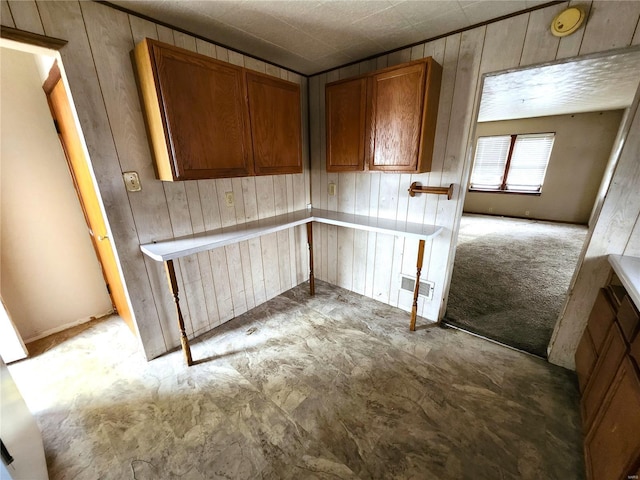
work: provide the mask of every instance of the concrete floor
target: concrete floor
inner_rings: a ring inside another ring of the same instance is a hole
[[[9,367],[41,429],[51,478],[104,479],[382,478],[453,479],[579,479],[584,477],[578,389],[575,374],[532,357],[455,330],[422,326],[415,332],[408,332],[409,315],[399,310],[318,281],[316,297],[310,297],[304,284],[225,324],[193,343],[193,358],[206,360],[187,369],[180,350],[146,363],[125,324],[117,316],[43,339],[31,347],[38,355]]]

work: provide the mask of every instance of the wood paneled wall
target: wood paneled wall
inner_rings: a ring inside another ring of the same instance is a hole
[[[465,191],[470,165],[468,144],[476,116],[475,110],[483,74],[590,53],[640,44],[640,2],[575,2],[587,8],[589,16],[587,25],[573,35],[560,39],[549,34],[549,25],[556,14],[568,6],[569,2],[524,14],[383,56],[352,66],[311,77],[309,81],[312,204],[321,208],[442,225],[445,231],[427,246],[422,278],[435,282],[434,300],[420,302],[418,314],[433,322],[444,315]],[[325,168],[325,136],[324,87],[327,82],[430,55],[444,67],[432,172],[418,175],[372,173],[362,174],[327,174]],[[374,233],[354,232],[332,226],[319,226],[315,251],[316,277],[406,310],[410,309],[411,294],[400,289],[400,274],[415,276],[416,241]],[[570,302],[566,311],[567,321],[559,323],[552,345],[551,362],[573,368],[573,353],[587,317]],[[435,186],[457,185],[452,199],[432,195],[408,196],[407,189],[413,181]],[[626,224],[633,226],[639,212],[634,206],[625,209],[625,227],[616,230],[625,245],[638,239],[640,227],[636,226],[633,234]],[[591,282],[577,282],[573,296],[592,303],[598,288]],[[640,198],[638,189],[629,188],[629,182],[639,183],[640,175],[637,170],[628,172],[625,195]],[[606,253],[621,253],[625,250],[608,244],[608,249],[596,253],[601,257]],[[337,184],[337,196],[328,196],[328,183]],[[582,267],[577,279],[592,275]],[[610,193],[621,188],[614,177]],[[479,272],[477,281],[490,281]],[[639,127],[629,137],[640,137]],[[600,217],[601,225],[612,220]],[[603,208],[603,215],[613,215]],[[632,162],[626,156],[621,162]]]
[[[1,24],[69,40],[61,54],[115,242],[146,355],[150,359],[179,344],[173,318],[173,310],[160,266],[143,258],[138,244],[301,208],[310,200],[322,208],[442,225],[445,231],[428,245],[422,277],[435,282],[434,300],[419,304],[419,314],[434,321],[444,313],[464,195],[463,185],[469,175],[468,147],[483,73],[640,44],[640,2],[579,1],[590,13],[586,26],[571,36],[560,39],[550,35],[547,29],[554,15],[570,3],[556,5],[426,43],[308,79],[310,112],[303,111],[303,119],[309,119],[311,164],[304,174],[168,184],[155,180],[129,54],[136,41],[147,36],[301,83],[305,93],[307,80],[267,64],[93,2],[1,1]],[[381,174],[326,174],[325,165],[324,85],[329,81],[431,55],[444,67],[432,173],[417,175]],[[190,257],[178,262],[180,283],[190,336],[201,333],[304,280],[308,269],[302,228]],[[319,225],[316,229],[316,276],[408,311],[411,296],[400,290],[400,273],[415,275],[416,242],[402,238]],[[602,272],[605,253],[639,253],[638,188],[637,154],[639,131],[637,116],[591,239],[598,272]],[[576,277],[575,288],[553,339],[550,360],[572,368],[574,350],[586,320],[585,305],[592,303],[597,289],[594,272],[583,265]],[[426,185],[456,184],[454,199],[428,195],[409,198],[406,190],[414,180]],[[141,175],[143,192],[126,193],[120,173],[134,169]],[[223,192],[234,191],[236,207],[225,208]],[[327,184],[337,184],[337,196],[327,195]],[[626,201],[624,209],[616,211],[614,202]],[[613,234],[619,241],[607,241]]]
[[[146,357],[153,358],[180,344],[173,306],[162,265],[143,256],[139,249],[140,244],[199,232],[304,208],[310,200],[310,184],[307,151],[307,78],[94,2],[2,1],[1,24],[68,40],[69,44],[61,50],[63,63],[108,219]],[[300,83],[302,92],[303,144],[305,170],[303,174],[167,183],[155,179],[130,53],[136,43],[145,37],[157,39],[231,63]],[[304,281],[308,271],[306,236],[303,226],[181,259],[176,264],[181,300],[189,337],[199,335]],[[138,171],[143,188],[141,192],[127,193],[122,178],[122,171]],[[226,191],[234,191],[235,207],[227,207],[223,198]]]
[[[607,193],[598,213],[596,224],[588,231],[588,238],[581,265],[572,281],[573,288],[564,306],[559,320],[556,325],[550,345],[549,359],[553,362],[573,368],[573,363],[568,363],[569,355],[573,361],[573,356],[585,327],[587,318],[592,308],[599,289],[605,285],[611,269],[607,258],[607,254],[621,254],[640,257],[640,107],[640,88],[636,93],[634,102],[622,124],[623,137],[626,133],[626,141],[623,146]]]

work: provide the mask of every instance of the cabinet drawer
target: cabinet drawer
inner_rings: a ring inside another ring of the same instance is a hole
[[[589,331],[586,327],[575,354],[576,373],[577,373],[581,393],[585,389],[589,379],[597,360],[597,354],[593,345]]]
[[[609,284],[606,288],[611,300],[615,305],[619,305],[627,294],[626,289],[621,285],[613,284]]]
[[[589,431],[592,422],[600,407],[613,378],[626,352],[626,344],[618,326],[614,323],[607,337],[602,350],[583,395],[582,402],[583,424],[585,428],[585,432]]]
[[[616,317],[616,312],[611,302],[605,289],[600,289],[588,320],[588,327],[596,352],[600,355],[608,332]]]
[[[593,480],[612,479],[626,479],[628,474],[637,468],[638,452],[640,452],[640,388],[640,381],[636,370],[629,358],[625,358],[620,365],[594,422],[593,427],[585,439],[585,458],[588,478]]]
[[[624,335],[627,342],[630,343],[633,339],[634,335],[637,330],[639,321],[639,315],[629,296],[625,296],[622,301],[618,310],[617,316],[617,320]]]

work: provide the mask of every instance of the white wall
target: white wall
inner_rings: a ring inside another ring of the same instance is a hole
[[[4,361],[0,357],[0,382],[2,395],[0,395],[0,416],[3,420],[0,424],[0,437],[8,451],[15,459],[9,467],[4,467],[4,462],[0,460],[0,464],[5,470],[0,469],[0,478],[13,480],[28,479],[47,480],[48,475],[42,436],[35,419],[25,402]]]
[[[640,257],[640,167],[640,88],[621,126],[621,140],[626,134],[626,141],[622,146],[614,145],[614,151],[619,149],[619,158],[602,204],[597,206],[595,226],[590,229],[582,262],[572,281],[572,286],[558,322],[555,327],[549,348],[549,361],[573,368],[573,358],[577,345],[586,325],[586,321],[595,301],[599,289],[606,284],[611,268],[607,258],[609,254],[619,254]]]
[[[464,204],[464,212],[520,217],[524,217],[565,222],[587,224],[596,196],[622,117],[623,111],[619,110],[493,122],[478,123],[474,144],[480,136],[552,132],[556,133],[541,195],[500,194],[484,192],[467,192]]]
[[[2,208],[0,245],[1,271],[1,294],[24,341],[28,341],[66,326],[108,313],[112,308],[99,265],[95,255],[62,149],[54,128],[34,56],[30,54],[3,48],[0,53],[1,73],[0,187]]]

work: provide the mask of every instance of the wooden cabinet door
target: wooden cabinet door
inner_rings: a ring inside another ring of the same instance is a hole
[[[638,334],[633,341],[630,346],[629,353],[630,357],[635,361],[639,369],[640,369],[640,334]]]
[[[156,74],[156,78],[166,137],[174,179],[181,180],[240,176],[250,175],[253,170],[242,68],[161,44],[151,43]]]
[[[369,170],[415,172],[417,168],[422,126],[423,103],[426,73],[426,63],[419,63],[373,75],[369,80],[369,104],[372,110],[369,118],[370,124],[367,130],[369,134],[368,142],[369,152]]]
[[[246,72],[246,78],[255,175],[302,173],[302,168],[300,88],[298,84],[253,72]]]
[[[325,90],[326,118],[326,143],[327,147],[326,158],[327,164],[325,169],[329,172],[362,171],[364,167],[365,153],[365,134],[366,94],[367,82],[366,78],[355,78],[357,79],[327,85]]]
[[[578,376],[580,391],[583,392],[588,384],[589,379],[597,360],[597,355],[587,328],[585,328],[575,354],[575,363],[577,376]]]
[[[640,316],[629,296],[625,296],[620,305],[617,314],[617,320],[622,330],[627,342],[631,343],[634,338],[640,322]]]
[[[620,365],[594,422],[593,426],[585,440],[585,458],[587,469],[587,477],[594,480],[607,479],[625,479],[638,468],[637,463],[640,450],[640,382],[637,371],[627,356]]]
[[[616,317],[616,312],[611,302],[605,289],[600,289],[589,317],[587,327],[591,336],[596,351],[599,355],[602,350],[605,339],[611,326],[614,322]]]
[[[603,399],[621,362],[625,355],[626,351],[626,345],[620,329],[616,322],[610,329],[603,346],[602,351],[592,372],[591,377],[584,391],[582,402],[584,429],[588,431],[601,405]]]

